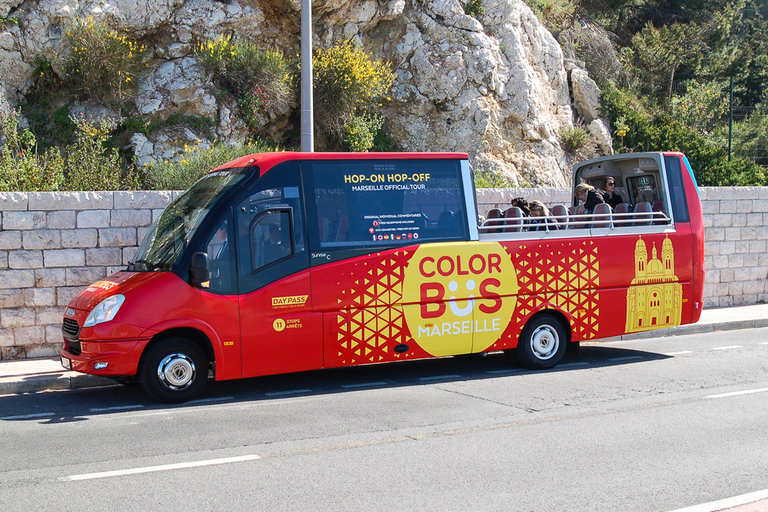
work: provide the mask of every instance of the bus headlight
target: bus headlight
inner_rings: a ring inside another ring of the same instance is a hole
[[[87,327],[94,326],[98,324],[110,321],[113,319],[120,309],[125,299],[125,296],[121,294],[116,294],[105,299],[95,307],[88,315],[82,327]]]

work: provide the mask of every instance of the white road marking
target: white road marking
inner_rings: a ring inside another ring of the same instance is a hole
[[[735,346],[731,346],[715,347],[710,350],[729,350],[733,349],[744,348],[741,346],[737,346],[733,345]]]
[[[707,396],[706,398],[714,399],[730,397],[744,395],[757,393],[768,392],[768,388],[758,388],[760,389],[755,389],[733,392],[725,393]]]
[[[180,463],[129,469],[86,474],[72,475],[61,478],[62,481],[78,481],[129,475],[189,468],[224,464],[254,460],[260,459],[260,456],[254,454],[242,456]]]
[[[762,500],[768,498],[768,489],[724,499],[675,510],[670,512],[712,512],[747,504]]]
[[[424,377],[418,378],[419,381],[423,381],[442,380],[456,378],[461,378],[461,376],[459,375],[439,375],[441,376],[436,376]]]
[[[0,417],[0,420],[10,420],[31,419],[48,417],[56,415],[52,412],[47,412],[45,413],[40,413],[24,415],[8,416],[4,417]]]
[[[504,374],[517,373],[521,373],[525,370],[521,369],[507,369],[503,370],[492,370],[484,372],[487,374]]]
[[[388,385],[388,383],[384,381],[379,381],[377,382],[373,382],[353,384],[344,385],[340,386],[345,389],[352,389],[369,387],[382,386]]]
[[[672,352],[664,354],[664,355],[669,356],[686,355],[695,353],[692,351],[679,351],[677,352]]]
[[[627,356],[625,357],[609,358],[608,361],[616,362],[643,359],[643,357],[641,356]]]
[[[265,393],[265,395],[271,397],[275,397],[291,395],[295,394],[308,393],[313,391],[310,389],[299,389],[297,390],[293,390],[278,392]]]
[[[93,412],[98,412],[119,411],[124,410],[139,409],[144,407],[143,405],[138,404],[134,405],[116,406],[104,408],[91,408],[90,411]]]

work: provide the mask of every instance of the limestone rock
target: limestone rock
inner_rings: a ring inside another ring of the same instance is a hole
[[[574,68],[571,72],[571,81],[575,108],[580,117],[588,124],[600,117],[600,102],[601,92],[595,81],[590,78],[586,70],[579,68]]]

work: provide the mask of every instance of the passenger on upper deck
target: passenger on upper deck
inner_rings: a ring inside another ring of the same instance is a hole
[[[525,216],[527,217],[531,214],[528,201],[522,197],[513,198],[510,202],[511,206],[520,208]]]
[[[610,205],[613,210],[620,204],[624,202],[620,195],[615,192],[616,188],[616,182],[614,177],[610,176],[605,176],[602,181],[600,192],[605,202]]]
[[[549,209],[541,202],[537,200],[534,200],[529,203],[530,213],[532,220],[528,230],[531,231],[543,231],[547,229],[552,229],[556,230],[559,229],[558,223],[556,219],[550,217]]]
[[[592,213],[596,204],[605,203],[603,196],[591,185],[584,183],[580,183],[575,187],[576,196],[582,204],[578,206],[576,212],[577,214]]]

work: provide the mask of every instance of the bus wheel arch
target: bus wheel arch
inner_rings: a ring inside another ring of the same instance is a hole
[[[154,399],[161,402],[174,403],[187,401],[201,394],[207,383],[209,372],[214,360],[213,351],[206,337],[201,333],[193,329],[175,329],[160,334],[153,339],[143,352],[139,364],[139,380],[144,390]]]
[[[563,314],[556,310],[547,309],[538,312],[529,318],[521,331],[516,348],[512,350],[514,356],[522,366],[536,370],[551,368],[556,365],[562,360],[571,338],[571,331],[569,322]]]

